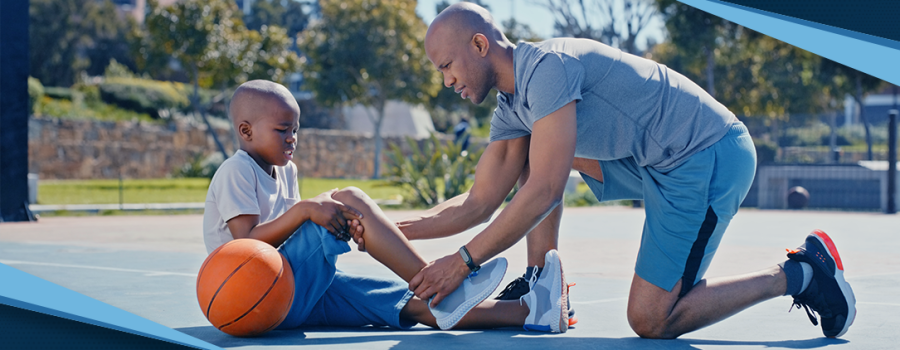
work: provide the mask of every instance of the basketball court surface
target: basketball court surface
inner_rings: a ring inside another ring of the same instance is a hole
[[[568,282],[574,282],[570,296],[580,322],[564,334],[535,333],[513,328],[494,330],[439,331],[421,325],[407,331],[378,328],[317,328],[271,332],[258,338],[235,338],[220,332],[206,322],[195,296],[195,277],[206,255],[202,237],[202,215],[150,216],[104,216],[43,218],[37,223],[0,223],[0,262],[222,348],[259,349],[290,349],[303,347],[345,349],[498,348],[539,349],[759,349],[778,348],[801,349],[891,349],[900,344],[900,216],[871,213],[741,210],[733,221],[706,276],[717,277],[752,272],[785,260],[785,249],[798,247],[813,228],[823,229],[835,241],[844,263],[846,278],[856,294],[858,313],[854,324],[841,339],[824,339],[820,328],[811,324],[803,308],[788,311],[793,301],[787,296],[763,302],[729,319],[674,340],[641,340],[631,331],[626,318],[626,302],[642,228],[643,210],[620,207],[565,208],[560,233],[560,253]],[[428,261],[453,253],[484,227],[480,226],[463,234],[446,239],[412,242]],[[339,257],[338,268],[353,273],[393,277],[391,272],[364,253],[355,250]],[[499,290],[526,269],[524,240],[500,255],[508,258],[510,268]],[[396,220],[417,214],[410,211],[387,211],[388,216]]]

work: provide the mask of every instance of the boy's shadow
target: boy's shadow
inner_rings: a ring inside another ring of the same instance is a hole
[[[420,349],[424,347],[456,348],[468,350],[492,346],[522,350],[555,348],[574,349],[642,349],[650,348],[699,349],[693,345],[746,346],[758,346],[797,349],[812,349],[832,345],[845,344],[850,341],[842,339],[816,338],[801,340],[767,341],[736,341],[681,338],[674,340],[654,340],[635,337],[621,338],[550,336],[546,334],[529,332],[512,328],[451,332],[443,332],[421,327],[406,331],[397,331],[386,328],[365,327],[359,328],[319,327],[294,330],[274,331],[256,338],[238,338],[223,333],[211,326],[175,328],[179,331],[223,348],[250,346],[278,346],[341,345],[353,347],[361,347],[373,342],[396,342],[390,349]],[[320,333],[321,337],[309,338],[306,333]],[[332,338],[327,333],[335,333]]]

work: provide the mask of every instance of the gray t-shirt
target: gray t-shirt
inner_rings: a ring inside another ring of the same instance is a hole
[[[274,166],[275,178],[268,174],[243,150],[238,150],[234,155],[222,163],[211,180],[205,204],[203,223],[204,241],[209,254],[221,245],[234,239],[226,222],[240,215],[259,215],[259,222],[264,223],[275,219],[284,213],[300,200],[297,166],[290,161],[285,167]]]
[[[661,64],[626,53],[593,40],[566,38],[558,38],[536,43],[520,42],[514,51],[515,94],[498,93],[498,104],[491,121],[490,141],[504,140],[531,135],[533,123],[573,101],[577,101],[577,140],[575,156],[589,159],[610,160],[633,157],[638,165],[664,169],[675,167],[692,154],[710,146],[724,136],[735,119],[735,115],[689,79]]]

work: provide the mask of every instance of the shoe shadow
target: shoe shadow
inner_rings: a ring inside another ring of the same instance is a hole
[[[621,338],[587,337],[575,337],[531,332],[510,328],[487,330],[455,331],[447,332],[421,327],[403,331],[373,327],[346,328],[338,327],[317,327],[292,330],[279,330],[270,332],[259,337],[249,338],[234,337],[221,332],[211,326],[176,328],[176,330],[218,346],[225,348],[253,346],[303,346],[316,345],[320,346],[335,345],[358,347],[373,343],[392,342],[396,344],[384,346],[393,350],[418,349],[425,347],[439,347],[443,349],[460,349],[469,350],[488,346],[521,350],[554,348],[575,349],[640,349],[655,348],[678,349],[700,349],[696,346],[748,346],[797,349],[812,349],[833,345],[850,343],[843,339],[818,338],[803,340],[769,341],[738,341],[691,339],[659,340],[635,337]],[[306,336],[315,333],[315,338]]]

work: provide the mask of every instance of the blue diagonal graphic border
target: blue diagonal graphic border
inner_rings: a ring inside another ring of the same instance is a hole
[[[115,307],[19,270],[4,264],[0,264],[0,299],[0,303],[32,311],[51,315],[116,330],[201,349],[221,349],[216,346]]]
[[[726,2],[711,0],[677,0],[680,2],[741,25],[753,30],[840,63],[894,84],[900,85],[900,44],[895,41],[814,22],[759,10]]]

